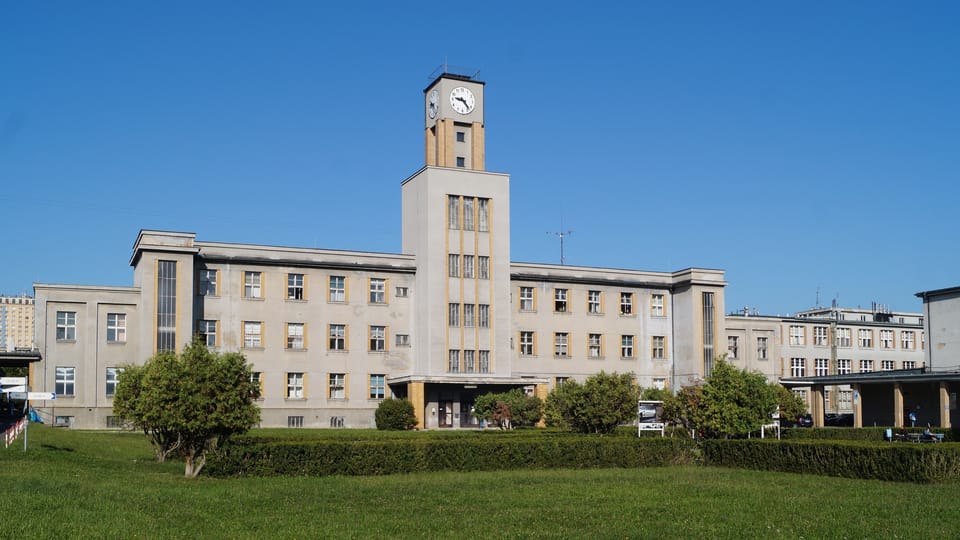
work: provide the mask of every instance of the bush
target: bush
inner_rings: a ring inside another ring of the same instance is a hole
[[[219,476],[265,476],[288,475],[324,476],[333,475],[377,475],[414,472],[573,468],[660,466],[691,462],[692,442],[683,439],[574,436],[570,434],[550,434],[546,436],[518,436],[388,439],[364,441],[292,440],[276,440],[246,437],[234,441],[207,464],[208,474]]]
[[[519,388],[507,392],[499,393],[489,393],[478,396],[474,405],[474,414],[478,417],[503,429],[511,429],[516,426],[532,426],[539,421],[543,413],[543,404],[541,399],[535,396],[528,396]]]
[[[885,433],[887,429],[893,429],[894,434],[899,430],[895,428],[873,427],[854,428],[832,427],[823,428],[788,428],[781,431],[781,438],[792,440],[839,440],[862,441],[873,441],[880,442],[885,440]],[[952,442],[960,440],[953,429],[945,428],[931,428],[931,432],[944,434],[944,442]],[[923,428],[907,428],[906,431],[912,433],[923,433]]]
[[[375,412],[375,421],[377,429],[382,430],[406,430],[413,429],[417,424],[413,403],[404,399],[399,399],[387,398],[382,401]]]
[[[555,388],[547,397],[546,418],[548,425],[568,428],[583,433],[611,433],[621,424],[629,423],[636,420],[639,389],[633,384],[633,376],[629,374],[606,373],[602,371],[586,379],[582,385],[573,381],[569,381]]]
[[[812,440],[796,441],[750,440],[705,440],[702,446],[704,461],[709,465],[866,479],[928,483],[960,480],[960,445],[941,444],[888,443]]]

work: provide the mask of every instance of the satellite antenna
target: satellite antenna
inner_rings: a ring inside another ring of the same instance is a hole
[[[545,234],[553,234],[559,237],[560,241],[560,265],[565,265],[564,250],[564,238],[573,234],[572,230],[563,231],[563,222],[561,218],[561,231],[548,232]]]

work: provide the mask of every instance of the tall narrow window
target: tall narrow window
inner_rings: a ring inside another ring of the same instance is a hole
[[[55,393],[64,396],[72,396],[75,394],[76,372],[76,367],[55,367]]]
[[[651,296],[651,316],[656,317],[663,317],[665,313],[664,294],[655,294]]]
[[[369,351],[374,352],[382,352],[386,351],[386,326],[369,326]]]
[[[346,278],[343,276],[330,276],[329,283],[329,302],[342,303],[346,301]]]
[[[588,313],[593,314],[602,314],[602,306],[601,301],[602,295],[601,291],[597,290],[591,290],[587,292]]]
[[[478,256],[478,268],[477,277],[480,279],[489,279],[489,256]]]
[[[880,330],[880,347],[883,349],[894,349],[894,330]]]
[[[567,312],[568,307],[567,298],[567,289],[555,289],[555,312]]]
[[[568,357],[568,345],[569,345],[567,333],[555,333],[555,356],[560,357]]]
[[[815,358],[815,376],[825,376],[829,375],[829,358]]]
[[[126,341],[126,314],[118,313],[107,313],[107,341],[113,343],[121,343]]]
[[[371,374],[369,381],[369,399],[376,399],[380,400],[385,398],[385,391],[386,387],[385,382],[385,375],[381,374]]]
[[[460,277],[460,255],[456,254],[448,254],[448,277]]]
[[[244,298],[262,298],[262,272],[246,271],[244,274]]]
[[[305,349],[305,323],[287,323],[287,344],[286,348],[292,350],[301,350]]]
[[[305,397],[304,388],[304,373],[300,372],[291,372],[287,374],[287,384],[286,397],[290,399],[302,399]]]
[[[901,331],[901,348],[905,350],[914,350],[914,331]]]
[[[459,196],[453,195],[448,195],[448,225],[450,229],[460,229],[460,200]]]
[[[627,292],[620,292],[620,315],[629,315],[633,314],[633,293]]]
[[[475,257],[472,255],[463,255],[463,278],[474,278]]]
[[[766,360],[768,357],[768,337],[757,337],[757,355],[758,359],[762,360]]]
[[[115,394],[118,381],[119,375],[123,370],[122,368],[114,367],[107,367],[105,375],[105,396],[112,396]]]
[[[448,325],[451,327],[460,327],[460,303],[449,303],[448,308]]]
[[[520,311],[534,311],[534,291],[533,287],[519,287]]]
[[[477,323],[478,327],[483,328],[488,328],[490,323],[489,312],[489,304],[478,304],[478,318]]]
[[[652,336],[652,344],[651,357],[658,360],[666,358],[665,353],[665,336]]]
[[[199,273],[199,295],[204,296],[218,296],[218,270],[212,269],[202,269]]]
[[[463,207],[464,211],[463,218],[463,229],[472,231],[474,228],[474,198],[470,197],[465,197],[463,200]]]
[[[386,298],[385,294],[386,288],[386,280],[379,278],[370,278],[370,294],[369,301],[373,304],[382,304],[386,303]]]
[[[732,360],[738,359],[739,347],[739,336],[728,336],[728,358]]]
[[[475,350],[463,350],[463,373],[475,373]]]
[[[621,358],[634,358],[634,335],[621,335]]]
[[[588,334],[588,353],[590,358],[601,358],[603,355],[602,338],[602,334],[592,334]]]
[[[304,274],[287,274],[288,283],[287,286],[287,299],[292,300],[305,300]]]
[[[530,331],[520,331],[520,356],[533,356],[535,351],[534,346],[534,332]]]
[[[475,327],[475,304],[463,304],[463,327]]]
[[[56,339],[59,341],[72,341],[76,339],[76,312],[57,311],[57,322]]]
[[[489,199],[481,198],[478,201],[478,232],[489,232]]]
[[[346,325],[340,324],[329,324],[329,350],[346,351]]]
[[[453,373],[459,373],[460,369],[460,350],[450,349],[448,352],[448,372]]]
[[[262,348],[262,321],[243,321],[243,338],[244,348]]]
[[[177,261],[162,261],[158,262],[157,287],[157,329],[156,342],[158,351],[174,351],[176,347],[176,322],[177,300],[176,288],[177,284]]]
[[[197,323],[197,334],[207,347],[217,347],[217,320],[199,320]]]
[[[331,373],[329,376],[329,380],[328,399],[345,399],[346,395],[345,373]]]
[[[702,292],[703,332],[703,348],[704,376],[709,377],[712,373],[714,358],[714,323],[715,317],[714,292]]]
[[[489,373],[490,365],[489,358],[490,354],[490,350],[479,350],[479,373]]]

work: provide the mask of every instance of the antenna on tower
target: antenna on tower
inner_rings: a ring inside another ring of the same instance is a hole
[[[565,265],[564,250],[564,238],[573,234],[572,230],[563,231],[563,222],[561,218],[560,231],[548,232],[545,234],[553,234],[559,237],[560,241],[560,265]]]

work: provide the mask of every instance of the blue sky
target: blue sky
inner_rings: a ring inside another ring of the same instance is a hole
[[[726,270],[728,311],[747,305],[767,314],[788,314],[837,297],[841,305],[869,307],[874,300],[897,310],[920,310],[917,291],[960,285],[957,200],[960,193],[960,5],[955,2],[472,2],[352,2],[21,2],[0,0],[0,219],[4,223],[0,255],[0,292],[31,291],[32,282],[131,285],[130,249],[140,228],[192,231],[205,240],[392,252],[400,251],[400,182],[423,165],[422,90],[441,63],[477,68],[486,85],[487,170],[511,173],[512,260],[558,263],[559,241],[550,231],[573,230],[564,247],[567,264],[668,271],[694,266]]]

